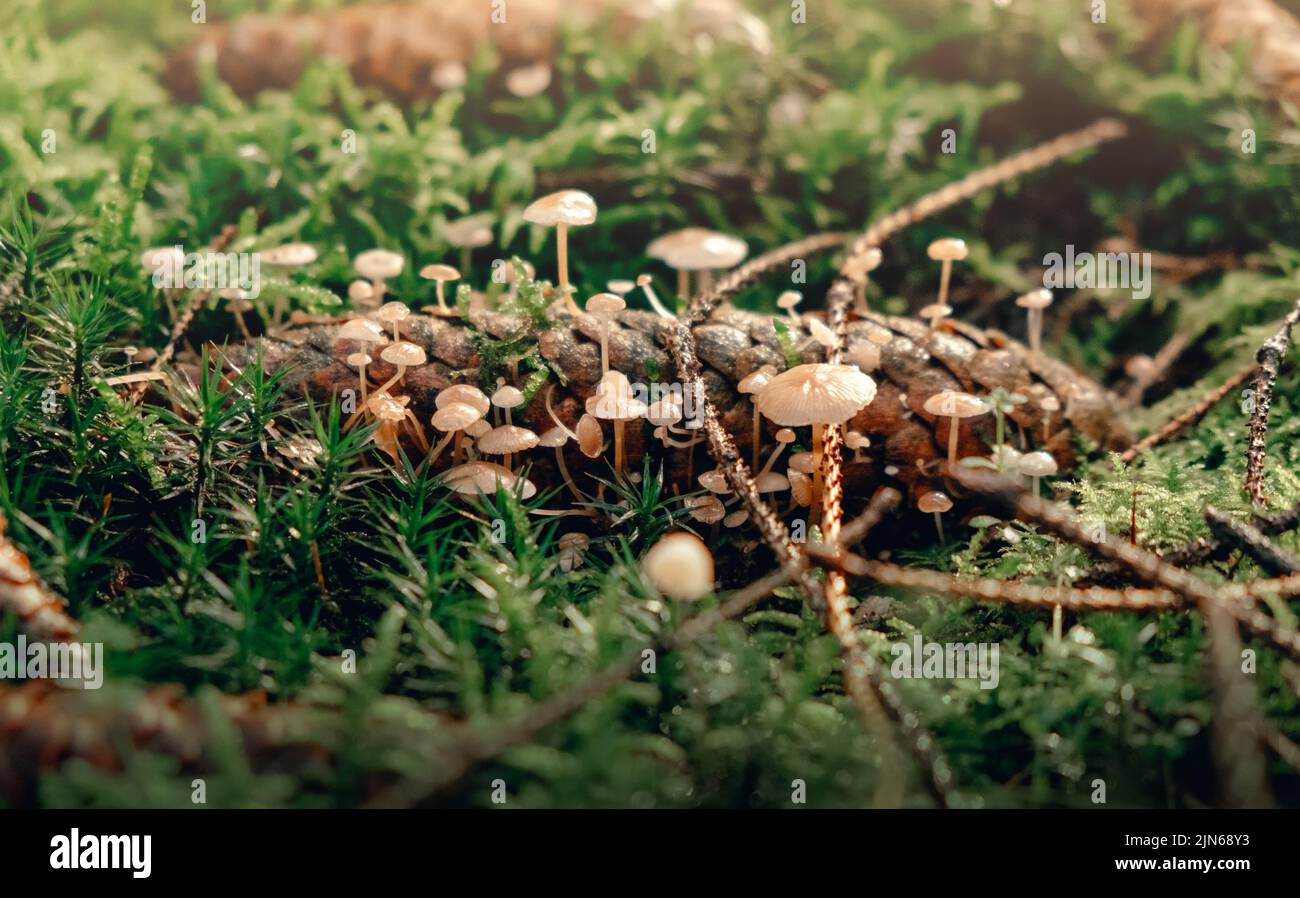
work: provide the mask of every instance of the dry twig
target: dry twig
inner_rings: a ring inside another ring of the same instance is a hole
[[[1274,388],[1282,361],[1290,347],[1292,329],[1300,320],[1300,299],[1294,309],[1282,322],[1276,332],[1260,348],[1256,357],[1258,368],[1254,383],[1254,407],[1249,421],[1246,457],[1246,488],[1253,502],[1261,506],[1267,504],[1263,481],[1263,471],[1266,458],[1267,420]]]

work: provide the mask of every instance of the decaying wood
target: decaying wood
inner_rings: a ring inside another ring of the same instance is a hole
[[[1263,472],[1266,458],[1268,418],[1274,388],[1282,362],[1291,344],[1291,332],[1300,320],[1300,300],[1295,307],[1282,322],[1278,329],[1259,349],[1256,359],[1259,367],[1254,380],[1254,406],[1248,426],[1248,442],[1246,454],[1246,488],[1253,502],[1260,506],[1268,504],[1264,489]]]

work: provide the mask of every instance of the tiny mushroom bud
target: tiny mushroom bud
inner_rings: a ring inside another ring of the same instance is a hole
[[[802,302],[803,296],[799,291],[788,290],[781,293],[776,302],[778,308],[785,310],[795,329],[799,328],[802,320],[794,308]]]
[[[1043,310],[1053,303],[1053,292],[1043,287],[1018,297],[1015,301],[1016,305],[1027,310],[1027,324],[1030,349],[1034,352],[1039,352],[1041,348],[1041,337],[1043,318]]]
[[[407,305],[399,301],[393,301],[384,304],[374,313],[374,317],[381,322],[391,326],[393,330],[393,341],[399,341],[399,327],[401,322],[410,316],[410,310]]]
[[[570,294],[567,233],[568,227],[589,225],[595,222],[597,215],[596,203],[589,194],[576,190],[562,190],[537,199],[524,210],[523,219],[531,223],[555,228],[557,236],[557,255],[559,274],[559,292],[563,295],[571,313],[576,315],[580,311]]]
[[[946,390],[929,397],[924,404],[924,410],[929,414],[949,418],[948,463],[955,466],[957,460],[958,432],[959,419],[987,414],[991,409],[984,401],[970,394],[958,391]]]
[[[931,491],[922,495],[918,501],[918,509],[925,513],[933,513],[935,520],[940,543],[944,543],[944,535],[941,515],[952,508],[952,501],[945,493],[938,491]]]
[[[1045,412],[1043,428],[1043,442],[1046,443],[1050,440],[1050,429],[1053,413],[1059,411],[1061,407],[1059,401],[1055,395],[1048,395],[1039,401],[1039,407]]]
[[[370,283],[364,280],[353,280],[348,287],[348,298],[358,307],[371,305],[375,295],[374,289]]]
[[[404,268],[405,260],[401,254],[382,249],[373,249],[361,253],[354,259],[354,268],[359,274],[372,282],[375,301],[381,301],[386,290],[386,282],[399,276]]]
[[[1050,476],[1057,473],[1058,467],[1053,457],[1048,452],[1038,451],[1025,454],[1019,461],[1017,467],[1018,472],[1022,475],[1031,477],[1035,496],[1039,495],[1040,479],[1044,476]]]
[[[931,243],[927,251],[930,258],[942,262],[941,282],[937,305],[946,305],[950,279],[952,263],[966,258],[968,254],[968,248],[963,240],[955,238],[942,238]]]
[[[929,321],[932,330],[938,327],[939,322],[952,314],[953,308],[947,304],[935,303],[924,306],[918,313],[920,317]]]
[[[454,315],[455,311],[446,305],[444,287],[445,282],[460,280],[461,273],[454,267],[443,264],[431,264],[423,267],[420,272],[420,277],[427,280],[432,280],[436,281],[437,314],[444,317]]]
[[[714,588],[714,563],[710,551],[699,538],[690,533],[674,532],[663,537],[648,550],[642,561],[642,570],[652,586],[662,594],[674,599],[687,601],[696,600],[712,592]]]

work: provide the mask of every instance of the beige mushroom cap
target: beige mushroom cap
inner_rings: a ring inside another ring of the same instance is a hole
[[[850,366],[818,363],[796,366],[774,377],[757,400],[759,412],[780,426],[795,427],[816,424],[839,424],[852,417],[875,398],[876,383],[858,369]]]
[[[1061,406],[1058,398],[1053,395],[1047,395],[1040,400],[1038,404],[1043,411],[1052,412],[1060,410]]]
[[[776,373],[774,368],[769,365],[764,365],[742,378],[737,385],[738,393],[752,395],[761,394]]]
[[[728,528],[735,528],[740,526],[746,522],[749,518],[749,513],[746,509],[742,508],[728,514],[723,520],[724,526]]]
[[[459,270],[449,265],[438,263],[425,265],[419,272],[421,279],[438,281],[442,282],[459,280],[461,277]]]
[[[465,433],[476,440],[492,430],[492,424],[485,419],[481,419],[474,422],[466,428]]]
[[[808,475],[794,470],[788,474],[792,497],[798,506],[805,507],[811,505],[812,493],[812,481]]]
[[[845,444],[847,448],[855,450],[869,448],[871,445],[871,441],[865,434],[855,431],[849,431],[844,438]]]
[[[939,319],[950,316],[954,310],[952,306],[946,304],[932,303],[921,308],[918,313],[921,318],[928,319]]]
[[[426,354],[422,348],[412,343],[401,341],[392,344],[384,348],[380,355],[382,360],[392,365],[408,367],[423,365],[426,360]]]
[[[398,421],[404,418],[406,406],[409,397],[403,397],[399,400],[384,392],[378,392],[371,395],[367,400],[367,408],[378,419],[388,421]]]
[[[540,61],[535,63],[516,68],[507,74],[505,82],[508,91],[513,95],[520,98],[527,98],[535,96],[545,91],[552,81],[552,70],[550,65],[545,62]]]
[[[635,289],[638,286],[636,281],[624,279],[612,279],[607,282],[607,289],[611,292],[621,297]]]
[[[768,493],[785,491],[791,487],[787,476],[775,471],[768,471],[757,477],[755,483],[759,493]]]
[[[815,464],[815,458],[813,452],[800,452],[791,455],[788,461],[788,470],[798,473],[809,475],[813,473]]]
[[[491,397],[491,404],[499,408],[512,409],[517,407],[524,403],[524,394],[514,386],[506,384],[498,388]]]
[[[490,409],[490,403],[488,398],[482,391],[470,384],[455,384],[439,392],[435,398],[435,406],[440,409],[452,403],[461,403],[469,405],[476,409],[482,416],[487,414]]]
[[[184,266],[185,252],[183,248],[178,246],[164,246],[147,249],[141,254],[141,266],[146,272],[153,274],[164,265],[168,265],[174,269],[178,269]]]
[[[445,224],[442,229],[443,236],[447,243],[456,247],[477,248],[491,244],[494,239],[490,225],[491,216],[486,214],[467,216]]]
[[[585,311],[598,316],[611,316],[625,309],[627,304],[622,297],[612,293],[597,293],[589,298],[585,305]]]
[[[645,414],[646,419],[653,425],[657,427],[676,424],[683,419],[683,405],[671,396],[650,404],[647,408]]]
[[[598,458],[602,453],[604,437],[598,419],[589,414],[585,414],[580,417],[575,429],[578,439],[580,451],[589,458]]]
[[[699,483],[712,493],[723,495],[731,493],[731,487],[725,475],[721,470],[714,469],[701,473],[698,478]]]
[[[853,345],[849,351],[849,360],[865,372],[873,371],[880,366],[882,357],[880,347],[869,340],[863,340]]]
[[[917,506],[920,511],[927,513],[943,513],[949,511],[953,506],[951,499],[944,493],[940,491],[932,491],[926,493],[919,498]]]
[[[346,358],[347,364],[354,367],[359,367],[370,364],[374,359],[364,352],[356,352],[349,354]]]
[[[556,448],[563,447],[569,440],[569,432],[564,428],[557,425],[547,430],[540,435],[538,439],[538,446],[544,448]]]
[[[776,301],[776,305],[780,308],[788,311],[799,305],[803,301],[803,296],[801,292],[792,290],[781,292]]]
[[[1046,288],[1040,288],[1029,292],[1019,297],[1015,300],[1015,304],[1020,307],[1030,309],[1042,309],[1046,308],[1052,304],[1054,299],[1052,291]]]
[[[589,225],[595,222],[597,215],[597,208],[594,198],[580,190],[563,190],[538,198],[524,210],[523,219],[531,223],[553,227],[560,224],[571,226]]]
[[[473,406],[463,403],[449,403],[437,409],[431,420],[432,426],[445,433],[464,430],[476,421],[482,419],[482,414]]]
[[[992,410],[990,406],[979,398],[964,392],[946,390],[929,397],[925,402],[923,408],[929,414],[938,416],[964,418],[978,416],[988,413]]]
[[[397,321],[401,321],[409,317],[411,313],[409,308],[406,304],[399,301],[390,301],[382,305],[373,313],[375,318],[386,323],[391,323]]]
[[[317,251],[310,245],[303,243],[289,243],[260,252],[260,258],[265,264],[283,267],[297,267],[307,265],[315,261],[318,257]]]
[[[404,268],[405,260],[401,254],[383,249],[372,249],[360,253],[354,260],[354,269],[363,276],[371,280],[387,280],[399,276]]]
[[[474,495],[495,492],[498,486],[513,491],[517,484],[522,484],[522,498],[527,499],[537,494],[536,486],[532,482],[513,472],[501,465],[484,461],[476,461],[457,466],[446,471],[444,475],[444,483],[457,494]]]
[[[964,240],[957,238],[941,238],[931,243],[926,251],[930,258],[937,261],[960,261],[967,257],[969,250]]]
[[[539,442],[538,434],[529,429],[513,425],[503,425],[492,429],[477,440],[476,447],[480,452],[490,455],[505,455],[528,450],[537,446]]]
[[[354,280],[349,284],[347,293],[349,298],[354,302],[363,302],[374,297],[374,288],[369,282],[362,280]]]
[[[806,318],[804,320],[807,325],[812,336],[818,343],[824,347],[829,348],[835,345],[837,341],[834,331],[822,321],[817,318]]]
[[[714,524],[720,522],[726,515],[725,505],[714,495],[702,495],[688,498],[684,504],[693,519],[706,524]]]
[[[703,228],[691,227],[667,234],[651,242],[646,249],[647,256],[660,259],[676,270],[692,271],[730,268],[740,263],[748,253],[748,245],[740,238]]]
[[[867,275],[878,268],[882,264],[883,254],[879,247],[871,247],[864,252],[849,259],[844,269],[846,274],[852,279],[859,282],[865,281]]]
[[[793,443],[797,437],[794,431],[788,428],[781,428],[776,432],[775,437],[777,441],[786,444]]]
[[[1058,472],[1058,466],[1055,460],[1049,453],[1041,451],[1024,454],[1018,461],[1016,467],[1019,474],[1026,476],[1049,476]]]
[[[366,343],[385,343],[387,339],[383,327],[375,322],[364,318],[355,318],[344,323],[338,331],[337,336],[342,339],[348,339]]]
[[[650,584],[662,594],[674,599],[688,601],[698,599],[714,591],[714,564],[712,555],[706,545],[695,535],[679,531],[664,536],[648,550],[642,561],[642,569]]]
[[[646,404],[634,396],[629,381],[621,372],[611,369],[602,378],[592,399],[588,404],[588,411],[597,418],[608,420],[630,420],[643,417],[647,409]]]

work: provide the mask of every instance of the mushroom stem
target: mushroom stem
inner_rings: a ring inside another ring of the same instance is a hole
[[[427,457],[426,462],[427,466],[431,469],[446,446],[453,441],[454,437],[458,443],[462,431],[454,431],[446,434],[432,449]],[[454,461],[455,449],[453,449],[453,465]]]
[[[411,422],[412,428],[418,444],[427,452],[430,448],[427,440],[423,432],[423,428],[411,410],[407,409],[405,415],[407,420]]]
[[[778,443],[777,447],[769,457],[758,476],[768,473],[784,450],[786,445],[785,443]]]
[[[958,429],[960,418],[954,415],[950,419],[950,427],[948,445],[948,460],[950,465],[955,465],[957,461],[958,435]]]
[[[453,446],[451,462],[453,466],[454,466],[461,449],[464,433],[464,431],[457,431],[455,434],[455,438]]]
[[[1053,639],[1058,642],[1062,639],[1063,619],[1063,611],[1062,606],[1058,605],[1053,607]]]
[[[1040,352],[1041,343],[1042,317],[1042,309],[1033,308],[1029,310],[1029,338],[1031,351],[1036,353]]]
[[[679,296],[684,300],[690,300],[690,276],[687,270],[683,269],[678,271],[677,276],[677,291]]]
[[[710,269],[705,269],[698,274],[697,284],[697,288],[700,293],[704,293],[711,289],[713,284],[713,271]]]
[[[558,266],[559,272],[559,289],[564,295],[568,311],[573,314],[581,312],[572,296],[569,287],[567,225],[562,222],[556,225]]]
[[[436,282],[436,294],[439,310],[441,314],[446,315],[450,311],[445,304],[444,291],[444,283],[441,279]],[[394,325],[396,332],[396,321]]]
[[[614,422],[615,444],[615,471],[620,474],[623,472],[623,451],[624,421],[616,419]]]
[[[609,369],[608,346],[609,326],[609,322],[605,316],[602,316],[601,325],[601,358],[602,374],[608,373]]]
[[[555,449],[557,465],[566,483],[580,505],[590,500],[583,494],[577,487],[571,476],[564,458],[563,451],[563,447],[557,446]]]
[[[756,402],[752,402],[753,407],[752,416],[752,458],[751,471],[758,470],[760,458],[760,451],[761,447],[760,438],[761,427],[760,420],[760,414]]]
[[[246,340],[251,340],[251,335],[241,310],[235,305],[233,312],[239,329],[241,333]]]
[[[940,288],[938,302],[939,305],[945,305],[949,288],[952,264],[952,260],[945,259],[942,263]],[[937,325],[937,318],[931,320],[931,325],[932,329]]]
[[[940,544],[942,544],[945,540],[942,522],[942,514],[936,511],[933,514],[936,524],[937,532]]]
[[[855,284],[855,307],[857,312],[864,315],[869,311],[866,294],[866,286],[865,282]]]
[[[397,367],[397,373],[388,381],[380,387],[378,388],[377,392],[385,392],[394,384],[401,380],[405,372],[407,366],[399,364]]]
[[[1043,442],[1045,446],[1048,443],[1050,436],[1051,413],[1049,410],[1044,417],[1043,434]]]
[[[812,425],[813,439],[813,461],[814,471],[810,513],[810,524],[816,523],[820,520],[821,498],[823,483],[822,467],[824,431],[825,425],[816,423]]]
[[[1041,477],[1035,474],[1032,478],[1032,486],[1033,494],[1036,498],[1040,496],[1040,483]]]
[[[639,284],[644,292],[649,303],[656,313],[662,317],[669,320],[676,320],[676,315],[668,310],[661,302],[653,288],[651,281],[647,277],[644,282]]]
[[[383,278],[372,281],[372,291],[371,302],[377,305],[382,303],[386,290],[386,282]]]
[[[366,364],[363,362],[359,367],[359,390],[362,403],[365,404],[367,397],[367,382],[365,374],[366,368]]]

